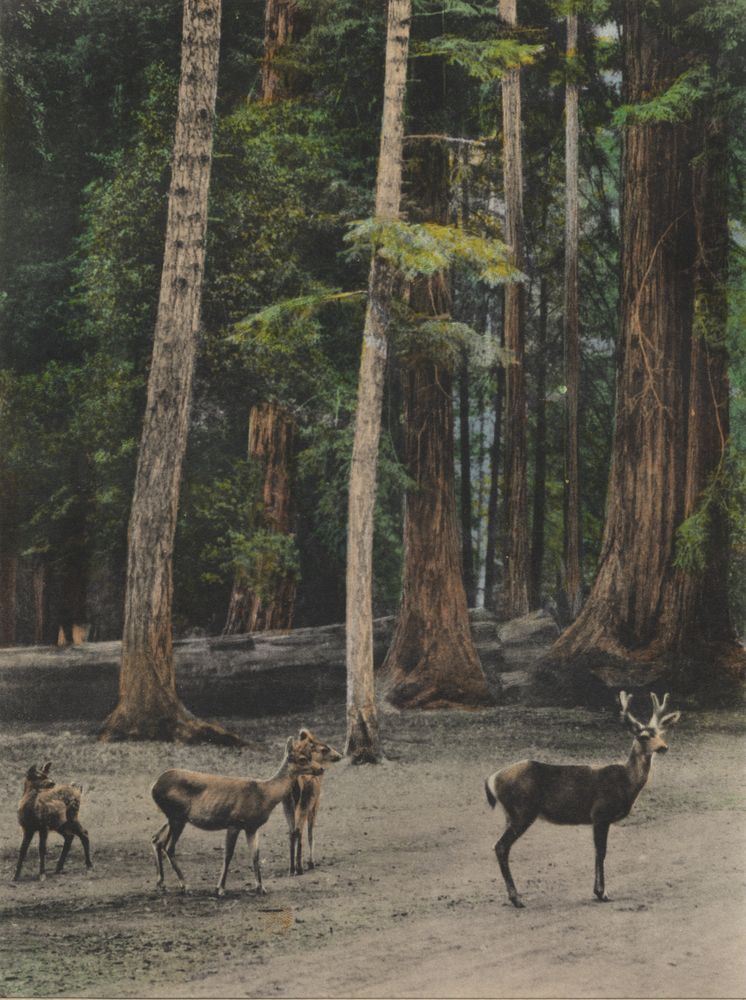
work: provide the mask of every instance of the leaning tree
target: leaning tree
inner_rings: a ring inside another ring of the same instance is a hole
[[[172,631],[173,553],[182,466],[187,440],[205,258],[205,243],[220,39],[220,0],[184,0],[180,83],[161,284],[146,404],[128,533],[128,559],[118,705],[102,726],[101,739],[160,739],[237,741],[221,728],[195,719],[182,704],[176,693]]]

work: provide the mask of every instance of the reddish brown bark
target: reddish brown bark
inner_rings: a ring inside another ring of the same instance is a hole
[[[1,468],[3,480],[0,484],[0,646],[14,645],[16,641],[17,617],[17,583],[19,550],[18,527],[18,491],[15,476],[6,470]]]
[[[420,363],[404,372],[405,428],[405,449],[408,471],[415,485],[407,492],[404,531],[405,556],[402,593],[397,629],[383,667],[388,701],[400,708],[426,708],[459,707],[489,704],[491,699],[471,635],[461,564],[461,556],[454,487],[452,381],[451,373],[430,363]]]
[[[261,86],[261,100],[270,103],[290,95],[292,87],[288,71],[281,64],[279,55],[284,46],[293,41],[299,19],[298,4],[293,0],[267,0],[265,14],[264,57],[262,63]]]
[[[252,407],[249,420],[248,451],[250,460],[262,468],[261,512],[258,526],[273,533],[288,535],[292,533],[291,486],[291,471],[296,425],[291,414],[276,402],[265,402]],[[291,628],[296,590],[296,579],[293,573],[284,573],[277,580],[275,572],[265,586],[253,590],[244,573],[239,572],[234,583],[224,634],[283,629]]]
[[[677,530],[701,500],[704,489],[721,467],[728,433],[728,393],[724,341],[727,214],[722,123],[712,118],[707,122],[629,124],[625,133],[622,280],[622,362],[618,382],[615,429],[607,517],[598,573],[588,601],[575,623],[557,641],[547,664],[574,673],[587,663],[590,674],[617,685],[647,684],[666,672],[681,682],[702,688],[744,679],[744,652],[735,644],[729,618],[726,580],[727,538],[716,511],[712,512],[702,572],[677,566]],[[632,105],[662,92],[680,75],[687,62],[674,45],[672,25],[652,24],[641,0],[627,0],[625,27],[625,100]]]

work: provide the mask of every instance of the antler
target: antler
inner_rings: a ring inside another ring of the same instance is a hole
[[[620,716],[622,721],[629,724],[634,728],[645,728],[643,724],[632,715],[629,708],[632,699],[632,695],[620,690],[619,695],[619,699],[621,710]]]
[[[660,722],[668,703],[670,693],[666,692],[661,703],[659,701],[655,693],[651,691],[651,698],[653,705],[653,713],[651,717],[651,722]]]
[[[653,703],[653,715],[651,716],[650,725],[654,725],[660,729],[675,724],[680,718],[680,712],[676,711],[665,714],[669,698],[669,692],[664,695],[662,702],[659,702],[657,696],[651,691],[651,699]]]

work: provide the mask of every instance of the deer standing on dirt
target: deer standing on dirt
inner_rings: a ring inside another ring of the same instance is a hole
[[[259,857],[259,829],[266,823],[275,807],[289,794],[294,781],[301,775],[321,776],[324,768],[314,762],[309,748],[291,738],[287,740],[285,756],[277,773],[266,781],[221,776],[179,769],[168,769],[157,779],[151,790],[154,801],[167,817],[167,822],[152,838],[158,872],[158,888],[164,887],[163,854],[167,857],[184,893],[186,889],[183,875],[175,859],[176,845],[187,823],[204,830],[226,830],[224,861],[217,889],[218,896],[224,895],[227,873],[239,833],[244,831],[252,857],[257,894],[267,894],[262,884]]]
[[[290,861],[290,874],[303,875],[302,856],[302,844],[303,826],[307,825],[309,855],[307,866],[308,870],[315,868],[314,855],[314,829],[321,793],[321,776],[305,776],[296,777],[289,793],[283,800],[283,808],[289,831]],[[308,747],[315,762],[321,764],[337,762],[343,757],[338,751],[319,740],[308,729],[300,729],[298,741]]]
[[[74,835],[80,839],[83,847],[87,869],[91,869],[90,844],[87,832],[78,821],[82,790],[80,786],[67,784],[56,785],[49,775],[52,762],[46,762],[40,770],[34,764],[26,773],[23,794],[18,807],[18,818],[23,831],[23,837],[13,881],[19,879],[28,848],[35,833],[39,834],[39,880],[44,882],[47,838],[50,830],[59,833],[64,839],[62,850],[55,869],[56,874],[62,872]]]
[[[530,760],[518,762],[492,774],[485,782],[487,799],[493,809],[498,802],[504,807],[507,823],[505,831],[495,845],[495,850],[511,903],[518,908],[524,905],[517,893],[510,871],[508,859],[511,845],[540,817],[557,824],[592,824],[596,854],[594,892],[599,901],[607,901],[604,880],[604,864],[609,826],[627,816],[640,792],[648,780],[653,755],[666,752],[668,748],[663,738],[664,729],[680,720],[680,711],[665,714],[669,695],[664,696],[662,704],[652,692],[653,714],[645,725],[632,716],[630,710],[631,697],[622,690],[619,694],[621,718],[635,736],[627,764],[614,764],[600,767],[548,764]]]

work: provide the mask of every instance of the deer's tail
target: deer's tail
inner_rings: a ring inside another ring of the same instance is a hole
[[[494,809],[498,800],[497,795],[496,781],[498,772],[495,772],[485,780],[485,791],[488,803],[489,803],[490,807]]]

